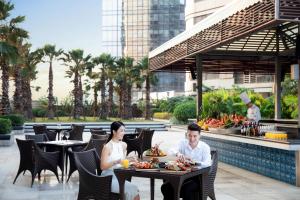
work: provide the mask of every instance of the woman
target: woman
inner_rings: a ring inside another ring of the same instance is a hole
[[[114,174],[113,169],[121,166],[121,160],[125,159],[126,155],[126,151],[127,145],[126,143],[122,142],[123,137],[125,133],[125,127],[123,123],[119,121],[116,121],[111,124],[111,133],[108,139],[106,144],[104,145],[101,156],[101,169],[103,170],[101,175],[104,176],[113,175],[111,190],[111,191],[115,193],[119,193],[119,184],[117,179],[115,175]],[[125,183],[125,199],[128,200],[140,200],[140,199],[137,186],[127,181]]]

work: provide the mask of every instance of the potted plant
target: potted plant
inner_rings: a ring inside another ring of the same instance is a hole
[[[14,114],[10,114],[12,115],[5,115],[0,117],[1,118],[5,119],[9,119],[11,121],[12,129],[14,134],[22,134],[23,132],[24,117],[20,115]]]
[[[11,133],[12,125],[11,121],[8,119],[0,118],[0,146],[10,146],[14,141],[14,135],[15,134]]]

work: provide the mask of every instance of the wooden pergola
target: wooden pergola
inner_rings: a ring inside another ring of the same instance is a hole
[[[197,78],[197,108],[199,111],[202,104],[202,72],[215,73],[227,73],[240,72],[258,74],[275,74],[275,118],[280,119],[281,114],[280,109],[281,79],[282,73],[289,71],[291,64],[300,63],[300,48],[299,44],[300,36],[300,0],[236,0],[231,4],[219,11],[213,14],[197,24],[193,28],[182,33],[149,53],[149,69],[152,71],[185,72],[189,71],[196,74]],[[298,83],[298,101],[300,102],[300,80]],[[297,122],[300,127],[300,114]],[[298,103],[298,109],[300,112],[300,103]]]

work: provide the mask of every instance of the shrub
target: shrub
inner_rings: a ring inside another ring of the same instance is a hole
[[[11,121],[11,125],[14,126],[22,126],[24,123],[24,117],[20,115],[14,114],[9,115],[1,116],[1,118],[5,119],[9,119]]]
[[[12,124],[10,120],[8,119],[0,118],[0,134],[6,134],[10,133],[12,128]]]
[[[47,112],[45,109],[41,108],[36,108],[31,111],[33,111],[33,115],[36,117],[45,117]]]
[[[170,119],[172,115],[170,114],[172,113],[164,112],[157,112],[153,114],[153,118],[162,119]]]
[[[187,101],[189,102],[185,102],[178,105],[176,107],[173,114],[176,119],[183,122],[187,122],[189,118],[195,118],[196,116],[196,103],[193,101]]]

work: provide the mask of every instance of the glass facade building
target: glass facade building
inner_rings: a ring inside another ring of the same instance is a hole
[[[185,21],[184,16],[185,0],[110,0],[108,1],[103,1],[102,8],[102,32],[103,36],[102,41],[103,50],[115,56],[128,56],[133,58],[137,62],[144,57],[147,56],[149,51],[154,49],[185,30]],[[164,73],[160,72],[156,74],[160,82],[152,89],[157,92],[170,91],[183,92],[184,90],[185,74],[179,73]]]

